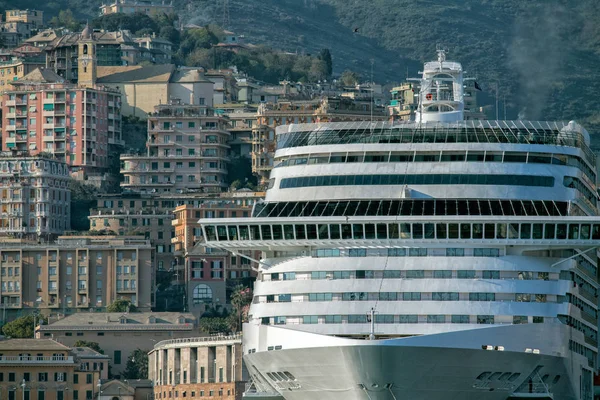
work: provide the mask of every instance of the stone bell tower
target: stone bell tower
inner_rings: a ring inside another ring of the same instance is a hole
[[[87,23],[86,26],[82,32],[80,40],[78,42],[78,84],[85,87],[93,87],[96,83],[97,64],[96,55],[96,44],[93,37],[93,32]]]

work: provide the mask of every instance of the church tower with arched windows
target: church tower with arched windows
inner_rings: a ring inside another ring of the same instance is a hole
[[[78,81],[79,85],[87,87],[93,87],[96,82],[97,63],[96,56],[96,44],[93,37],[93,33],[88,24],[81,33],[81,37],[78,43]]]

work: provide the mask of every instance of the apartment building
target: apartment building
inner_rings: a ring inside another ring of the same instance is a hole
[[[154,34],[134,38],[135,42],[142,52],[142,59],[158,64],[170,64],[172,61],[172,51],[173,43],[163,38],[157,37],[155,33]]]
[[[157,343],[149,353],[148,372],[149,377],[154,383],[154,399],[213,398],[232,400],[241,400],[247,378],[243,373],[242,360],[242,339],[240,334],[232,336],[216,336],[168,340]]]
[[[160,13],[170,14],[174,13],[174,8],[171,2],[167,2],[163,0],[160,2],[154,2],[147,0],[118,0],[105,4],[100,5],[100,16],[117,13],[131,14],[142,13],[149,15]]]
[[[5,15],[5,22],[19,22],[31,24],[38,29],[43,27],[43,11],[35,10],[28,10],[30,9],[22,10],[15,9],[11,10],[6,10]]]
[[[63,162],[48,158],[43,155],[31,157],[26,154],[0,153],[0,235],[5,235],[46,237],[50,235],[59,235],[70,229],[70,202],[71,192],[69,186],[70,177],[67,165]]]
[[[172,222],[175,232],[175,236],[172,240],[177,270],[181,270],[185,277],[188,310],[198,315],[202,314],[208,305],[225,304],[226,300],[226,281],[256,276],[252,266],[252,259],[260,259],[260,252],[242,251],[248,258],[233,255],[229,252],[202,246],[204,240],[198,219],[203,218],[226,218],[249,217],[255,203],[264,197],[264,192],[242,191],[223,194],[218,198],[206,201],[198,206],[184,205],[178,207],[172,212],[176,215]]]
[[[229,160],[229,140],[228,122],[227,118],[216,115],[212,109],[202,105],[190,105],[174,99],[169,104],[155,105],[155,111],[148,119],[148,133],[147,154],[142,156],[125,154],[121,156],[122,167],[120,172],[125,176],[121,186],[125,191],[143,193],[171,193],[184,191],[202,193],[221,192],[227,188],[227,164]]]
[[[127,362],[131,357],[131,353],[137,349],[148,351],[158,342],[174,338],[197,337],[196,317],[188,313],[128,312],[130,313],[76,313],[47,324],[39,326],[36,332],[36,338],[41,339],[53,338],[68,346],[73,346],[78,340],[96,342],[109,358],[113,375],[119,375],[125,370]]]
[[[41,243],[12,239],[3,239],[0,243],[1,280],[0,291],[1,305],[10,316],[38,309],[45,313],[58,312],[65,314],[75,313],[83,311],[102,311],[115,300],[122,299],[129,300],[141,310],[150,310],[154,300],[154,275],[153,250],[148,241],[134,237],[86,236],[61,236],[53,243]]]
[[[275,103],[262,103],[258,108],[256,125],[252,131],[252,170],[259,178],[259,183],[265,185],[269,178],[270,172],[273,167],[274,156],[277,145],[275,131],[277,126],[289,124],[331,122],[356,121],[372,119],[376,121],[387,119],[383,108],[373,105],[369,99],[353,98],[339,96],[337,97],[325,97],[314,100],[281,100]]]
[[[12,83],[12,88],[2,94],[2,121],[3,151],[12,151],[29,152],[32,156],[44,152],[53,154],[57,159],[68,164],[73,172],[80,170],[95,172],[105,171],[109,165],[109,148],[122,144],[121,129],[120,92],[100,87],[85,87],[54,81],[55,74],[47,70],[35,70],[18,81]]]
[[[220,106],[215,112],[227,115],[230,123],[230,136],[229,141],[231,157],[244,157],[251,158],[252,152],[252,132],[257,123],[257,107],[239,103],[230,103]]]
[[[5,399],[46,400],[93,400],[98,396],[102,371],[89,368],[90,356],[94,353],[97,360],[105,367],[104,371],[108,371],[107,358],[87,348],[72,349],[54,340],[48,339],[12,339],[0,341],[0,396]]]
[[[44,63],[39,61],[32,61],[19,58],[13,58],[9,60],[0,62],[0,93],[10,89],[15,81],[21,80],[25,76],[35,70],[44,67]]]

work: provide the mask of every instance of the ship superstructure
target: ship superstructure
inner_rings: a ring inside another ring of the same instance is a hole
[[[529,399],[592,400],[592,375],[597,366],[597,316],[598,310],[597,249],[600,245],[596,165],[588,133],[578,123],[515,121],[463,121],[463,72],[459,63],[447,61],[440,50],[437,61],[426,63],[421,81],[420,104],[415,121],[398,123],[364,122],[291,125],[278,128],[278,148],[265,202],[255,206],[252,219],[201,220],[208,246],[230,250],[262,249],[263,253],[248,322],[244,327],[244,358],[258,393],[277,393],[287,399],[454,399]]]

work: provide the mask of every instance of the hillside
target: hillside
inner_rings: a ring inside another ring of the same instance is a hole
[[[415,76],[422,62],[433,57],[436,44],[441,43],[450,50],[449,58],[461,62],[472,77],[476,76],[484,90],[483,101],[493,105],[497,81],[500,101],[506,97],[508,118],[524,117],[530,119],[577,119],[593,130],[600,128],[600,100],[596,94],[600,88],[597,67],[600,63],[600,28],[596,23],[600,17],[600,4],[593,0],[566,1],[562,0],[436,0],[229,0],[230,29],[245,36],[248,42],[269,45],[287,52],[316,53],[323,48],[330,48],[336,74],[350,68],[359,72],[368,80],[373,59],[375,80],[391,83],[402,81],[407,74]],[[174,0],[182,22],[199,24],[214,23],[223,24],[222,0]],[[70,8],[81,18],[93,18],[101,1],[79,0],[52,0],[41,7],[53,15],[63,8]],[[0,7],[39,7],[39,0],[0,0]]]

